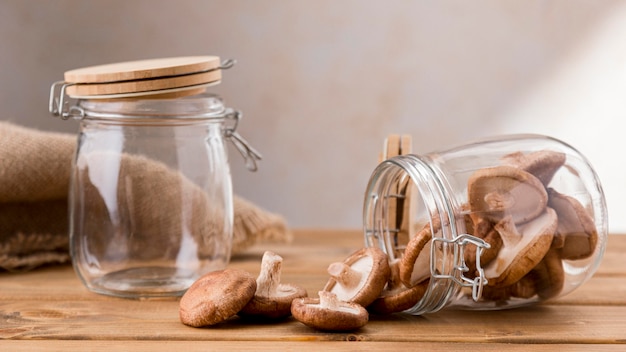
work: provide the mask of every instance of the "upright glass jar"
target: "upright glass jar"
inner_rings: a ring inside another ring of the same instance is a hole
[[[398,276],[406,288],[424,286],[423,293],[406,312],[417,315],[434,312],[446,307],[470,309],[502,309],[528,305],[567,294],[587,281],[597,269],[605,249],[607,236],[607,211],[600,181],[586,158],[569,145],[550,137],[538,135],[508,135],[481,141],[442,151],[421,155],[399,155],[381,162],[373,172],[367,187],[364,203],[364,232],[366,245],[382,248],[388,255],[391,263],[398,266]]]
[[[174,93],[158,89],[140,94],[126,92],[115,95],[92,94],[87,96],[74,95],[51,98],[51,109],[54,114],[81,120],[70,186],[70,252],[75,270],[88,289],[98,293],[133,298],[180,295],[199,277],[205,273],[225,268],[230,258],[233,222],[233,198],[229,165],[224,141],[231,138],[252,161],[258,156],[238,135],[235,130],[240,114],[225,106],[218,96],[203,92],[206,82],[195,88],[169,87]],[[147,66],[145,62],[134,62],[131,66],[134,71]],[[58,101],[70,98],[76,99],[69,108]],[[171,61],[159,62],[161,68],[171,66]],[[53,96],[59,90],[53,86]],[[154,71],[156,65],[147,65]],[[68,88],[65,81],[62,90]],[[208,71],[214,73],[215,66]]]

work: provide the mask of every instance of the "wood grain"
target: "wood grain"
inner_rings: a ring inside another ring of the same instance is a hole
[[[199,72],[217,68],[220,64],[220,59],[216,56],[192,56],[188,57],[181,57],[141,60],[132,61],[92,66],[66,71],[64,75],[65,82],[80,83],[102,83],[145,79],[168,76],[181,75]]]
[[[187,87],[221,81],[221,70],[218,69],[220,64],[219,57],[213,56],[194,56],[132,61],[87,67],[68,71],[64,74],[65,82],[76,83],[80,84],[67,87],[67,94],[74,97],[99,96],[105,96],[156,91]]]
[[[468,311],[446,310],[422,316],[399,314],[387,316],[371,316],[369,323],[363,329],[349,333],[325,333],[312,330],[291,318],[273,323],[250,322],[236,317],[210,328],[191,328],[180,323],[178,317],[178,299],[129,300],[104,296],[88,292],[82,285],[70,266],[57,266],[25,273],[0,273],[0,350],[102,350],[106,349],[159,350],[184,350],[189,351],[211,349],[298,350],[393,349],[457,350],[518,351],[575,350],[626,350],[626,264],[619,258],[626,245],[626,236],[611,236],[606,257],[595,276],[591,280],[569,295],[539,306],[501,311]],[[322,288],[327,279],[326,268],[330,262],[341,260],[363,245],[363,235],[361,231],[298,230],[293,244],[262,244],[233,259],[231,265],[258,274],[262,253],[268,248],[284,257],[282,281],[303,285],[310,293]]]

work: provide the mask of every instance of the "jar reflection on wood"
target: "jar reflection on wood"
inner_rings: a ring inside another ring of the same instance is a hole
[[[136,95],[80,97],[65,113],[81,121],[70,187],[70,250],[75,270],[88,288],[99,293],[125,297],[146,297],[180,295],[199,277],[205,273],[225,268],[230,258],[233,221],[233,198],[230,172],[224,139],[236,139],[236,143],[252,160],[257,156],[234,131],[240,114],[225,107],[221,99],[200,89],[175,89],[175,95],[159,91]],[[183,64],[202,62],[205,58],[184,58]],[[138,62],[131,65],[136,72],[147,63]],[[57,104],[55,111],[60,115],[64,114],[63,104]],[[210,78],[215,79],[215,68],[209,68]],[[208,57],[212,63],[215,57]]]
[[[364,207],[365,245],[380,247],[386,251],[392,264],[398,265],[400,278],[407,288],[426,284],[425,294],[408,312],[418,314],[433,312],[446,307],[459,307],[467,309],[501,309],[528,305],[567,294],[588,280],[598,267],[606,245],[607,229],[607,210],[599,179],[586,159],[572,147],[553,138],[535,135],[513,135],[499,137],[424,155],[402,155],[385,160],[374,170],[367,188]]]

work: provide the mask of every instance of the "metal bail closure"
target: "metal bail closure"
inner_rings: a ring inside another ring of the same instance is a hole
[[[229,139],[243,157],[245,161],[247,169],[254,172],[258,170],[257,162],[262,159],[262,155],[249,144],[240,134],[236,132],[237,127],[242,115],[241,111],[235,110],[229,108],[226,112],[225,117],[233,120],[233,125],[224,129],[224,136]]]
[[[490,244],[483,240],[474,236],[467,234],[462,234],[450,240],[442,238],[432,238],[433,244],[431,248],[430,264],[431,276],[434,278],[451,280],[463,287],[472,287],[472,299],[477,302],[482,295],[483,288],[488,282],[485,276],[484,271],[480,263],[480,258],[484,250],[490,248]],[[436,247],[433,242],[440,242],[452,245],[454,256],[453,260],[454,266],[451,274],[439,274],[436,265]],[[469,244],[476,245],[476,270],[478,275],[472,279],[465,277],[464,273],[470,271],[465,262],[464,256],[465,246]]]
[[[51,85],[49,101],[49,111],[52,115],[67,121],[71,117],[78,119],[82,119],[84,116],[84,112],[81,108],[70,103],[71,98],[67,95],[66,91],[67,87],[75,85],[75,83],[68,83],[64,81],[57,81]]]

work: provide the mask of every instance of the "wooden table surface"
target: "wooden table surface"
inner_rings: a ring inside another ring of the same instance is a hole
[[[349,333],[327,333],[315,331],[292,319],[276,323],[251,323],[235,318],[210,328],[191,328],[180,323],[178,316],[178,299],[132,300],[103,296],[86,291],[70,265],[49,267],[25,273],[0,273],[0,351],[79,350],[164,350],[168,351],[249,350],[323,350],[327,351],[372,349],[442,351],[478,350],[497,351],[588,351],[601,350],[626,351],[626,261],[622,253],[626,252],[626,236],[610,236],[607,251],[599,269],[592,279],[569,295],[539,306],[502,311],[480,312],[446,310],[423,316],[400,314],[382,317],[372,316],[365,328]],[[364,244],[361,231],[297,230],[292,244],[262,244],[233,259],[230,266],[247,270],[255,275],[259,272],[262,253],[266,250],[273,250],[284,258],[282,280],[304,286],[312,296],[324,286],[327,279],[326,268],[332,262],[342,260]]]

